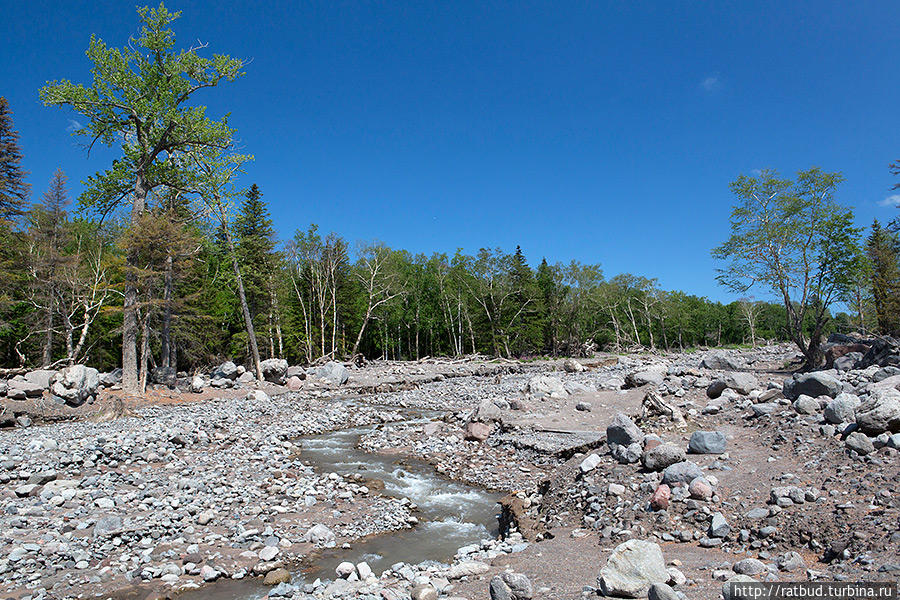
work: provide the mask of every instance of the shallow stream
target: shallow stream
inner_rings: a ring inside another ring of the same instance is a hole
[[[344,561],[356,563],[366,561],[377,576],[399,561],[413,564],[428,560],[450,562],[458,548],[498,535],[498,496],[484,490],[441,478],[433,468],[423,462],[405,459],[401,461],[395,456],[371,454],[356,448],[360,437],[373,430],[374,425],[301,438],[303,460],[321,473],[358,474],[367,479],[377,479],[384,482],[384,494],[399,498],[409,498],[418,508],[419,524],[410,529],[384,533],[353,544],[350,549],[335,548],[323,551],[305,572],[295,574],[294,584],[310,582],[318,578],[335,579],[335,566]],[[265,596],[268,588],[262,585],[259,579],[225,580],[179,596],[185,600],[255,600]]]

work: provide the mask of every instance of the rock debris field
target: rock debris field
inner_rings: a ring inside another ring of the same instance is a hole
[[[77,366],[60,372],[34,372],[1,382],[0,488],[0,598],[112,598],[159,599],[194,593],[190,598],[360,598],[388,600],[579,598],[583,597],[730,598],[729,581],[898,581],[900,572],[900,367],[841,362],[833,369],[792,376],[793,351],[785,345],[677,354],[642,354],[533,362],[473,360],[332,365],[304,370],[269,360],[263,383],[229,362],[203,377],[159,372],[155,388],[141,401],[122,397],[116,376]],[[440,561],[398,562],[378,573],[365,561],[344,561],[330,572],[306,576],[324,553],[335,556],[373,538],[421,526],[419,508],[411,499],[385,493],[384,483],[353,472],[323,470],[304,458],[303,437],[366,426],[358,446],[368,454],[426,462],[441,477],[498,493],[499,536],[474,540]]]

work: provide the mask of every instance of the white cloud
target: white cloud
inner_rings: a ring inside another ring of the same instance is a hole
[[[888,207],[888,206],[896,208],[900,207],[900,194],[894,194],[889,196],[878,202],[879,205],[884,207]]]
[[[716,75],[711,75],[703,79],[700,85],[706,92],[713,92],[721,88],[721,83],[719,77]]]
[[[83,128],[82,124],[78,121],[73,119],[68,119],[68,125],[66,128],[66,132],[74,132]]]

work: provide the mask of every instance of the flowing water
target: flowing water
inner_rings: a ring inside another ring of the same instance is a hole
[[[368,479],[378,479],[384,482],[384,494],[399,498],[408,498],[417,505],[419,524],[411,529],[385,533],[353,544],[351,549],[334,548],[323,551],[308,570],[295,576],[294,584],[317,579],[334,579],[336,566],[342,561],[367,562],[377,576],[397,562],[417,563],[427,560],[449,562],[458,548],[498,534],[498,496],[483,490],[441,478],[432,468],[423,462],[404,460],[402,465],[396,457],[366,453],[356,447],[360,437],[374,428],[363,427],[301,438],[303,460],[321,472],[336,472],[343,475],[358,474]],[[187,600],[257,600],[265,595],[267,589],[254,579],[237,581],[228,580],[179,596]]]

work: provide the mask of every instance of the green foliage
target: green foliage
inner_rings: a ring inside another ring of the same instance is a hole
[[[211,58],[201,57],[198,52],[203,46],[176,51],[174,32],[169,27],[181,14],[171,13],[161,3],[158,8],[138,8],[142,33],[122,49],[112,48],[92,35],[86,55],[92,64],[93,83],[90,87],[64,80],[49,82],[39,93],[45,105],[68,106],[88,119],[87,124],[73,134],[90,139],[89,148],[99,141],[107,146],[120,145],[122,156],[107,170],[89,178],[80,199],[83,205],[105,215],[114,210],[134,191],[138,201],[142,201],[145,194],[160,186],[181,187],[184,179],[190,177],[190,158],[198,152],[211,148],[225,148],[233,135],[226,119],[215,121],[207,118],[205,107],[186,105],[195,92],[242,76],[243,62],[225,55],[215,55]]]
[[[13,128],[12,117],[7,98],[0,96],[0,221],[7,220],[23,213],[30,190],[30,186],[25,181],[26,172],[21,167],[22,154],[18,144],[18,132]]]
[[[714,257],[727,263],[718,276],[719,283],[741,294],[757,284],[781,299],[786,309],[785,331],[805,355],[807,369],[816,366],[821,359],[819,343],[829,317],[829,307],[835,302],[848,297],[859,279],[860,259],[859,229],[853,226],[851,211],[840,206],[832,198],[842,178],[839,173],[829,173],[813,168],[798,172],[796,180],[781,179],[775,171],[765,170],[758,177],[739,176],[730,186],[738,202],[731,214],[731,237],[712,252]],[[814,328],[808,335],[804,325],[810,317]]]
[[[867,273],[871,279],[871,292],[879,333],[895,335],[900,331],[900,262],[900,240],[895,232],[882,227],[876,219],[872,225],[870,234],[866,243],[866,253],[870,262],[870,266]]]

